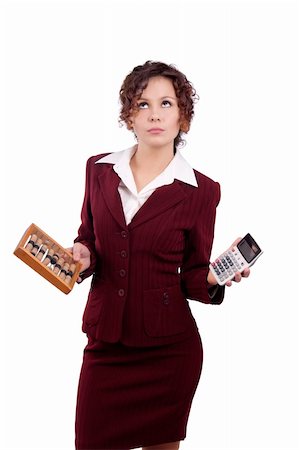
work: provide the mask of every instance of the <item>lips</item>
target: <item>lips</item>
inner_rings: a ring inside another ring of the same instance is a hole
[[[154,134],[158,134],[164,131],[164,129],[158,128],[152,128],[146,131],[149,131],[147,132]]]

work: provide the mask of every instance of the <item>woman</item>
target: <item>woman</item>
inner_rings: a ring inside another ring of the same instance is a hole
[[[207,303],[221,304],[224,296],[224,287],[219,287],[208,268],[213,239],[216,208],[220,198],[220,185],[191,168],[179,151],[183,133],[188,132],[193,115],[196,92],[185,76],[173,66],[158,62],[148,61],[134,69],[125,79],[120,91],[121,108],[120,119],[135,135],[137,142],[131,149],[91,157],[87,163],[85,195],[82,210],[82,222],[73,247],[74,260],[81,261],[83,271],[78,282],[93,274],[91,287],[83,317],[83,330],[88,336],[79,383],[76,418],[76,450],[141,448],[156,450],[176,450],[186,435],[186,428],[192,400],[199,380],[202,364],[202,349],[200,336],[186,299],[192,299]],[[242,274],[237,274],[234,281],[240,281]],[[249,276],[248,270],[243,272],[243,276]]]

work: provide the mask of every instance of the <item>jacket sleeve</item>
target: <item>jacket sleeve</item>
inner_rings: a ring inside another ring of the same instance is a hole
[[[216,208],[220,200],[220,185],[210,180],[209,186],[204,195],[204,200],[198,201],[197,205],[201,204],[200,208],[195,206],[194,212],[195,218],[192,228],[188,232],[186,238],[186,245],[183,263],[181,270],[182,289],[187,298],[205,303],[215,304],[219,304],[223,302],[225,287],[220,285],[212,286],[208,284],[207,279],[209,268],[210,258],[213,241],[216,212]]]
[[[93,158],[89,158],[86,165],[86,172],[85,191],[83,203],[81,213],[81,224],[78,230],[78,235],[74,241],[75,242],[79,242],[86,246],[89,250],[91,255],[91,263],[88,269],[80,274],[82,281],[86,278],[90,276],[94,273],[97,264],[97,260],[95,246],[95,238],[93,226],[93,218],[92,214],[90,198],[91,188],[91,169],[93,162]]]

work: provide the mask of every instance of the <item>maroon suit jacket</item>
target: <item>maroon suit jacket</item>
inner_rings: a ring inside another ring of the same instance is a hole
[[[81,214],[82,222],[75,242],[80,242],[87,246],[91,252],[91,266],[84,272],[82,279],[93,275],[88,299],[83,316],[83,331],[92,338],[109,342],[121,341],[125,344],[136,346],[162,345],[185,339],[190,334],[196,331],[196,323],[191,313],[187,299],[197,300],[206,303],[221,303],[224,296],[224,288],[217,286],[212,295],[207,279],[209,261],[213,239],[216,207],[220,199],[220,185],[195,170],[198,188],[177,180],[171,184],[156,189],[127,226],[125,220],[118,190],[120,179],[113,169],[113,164],[94,164],[105,153],[90,158],[87,163],[85,195]]]

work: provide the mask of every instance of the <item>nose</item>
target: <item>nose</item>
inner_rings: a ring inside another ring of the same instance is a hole
[[[156,113],[158,112],[152,112],[149,117],[150,121],[153,122],[160,121],[160,118],[158,114]]]

